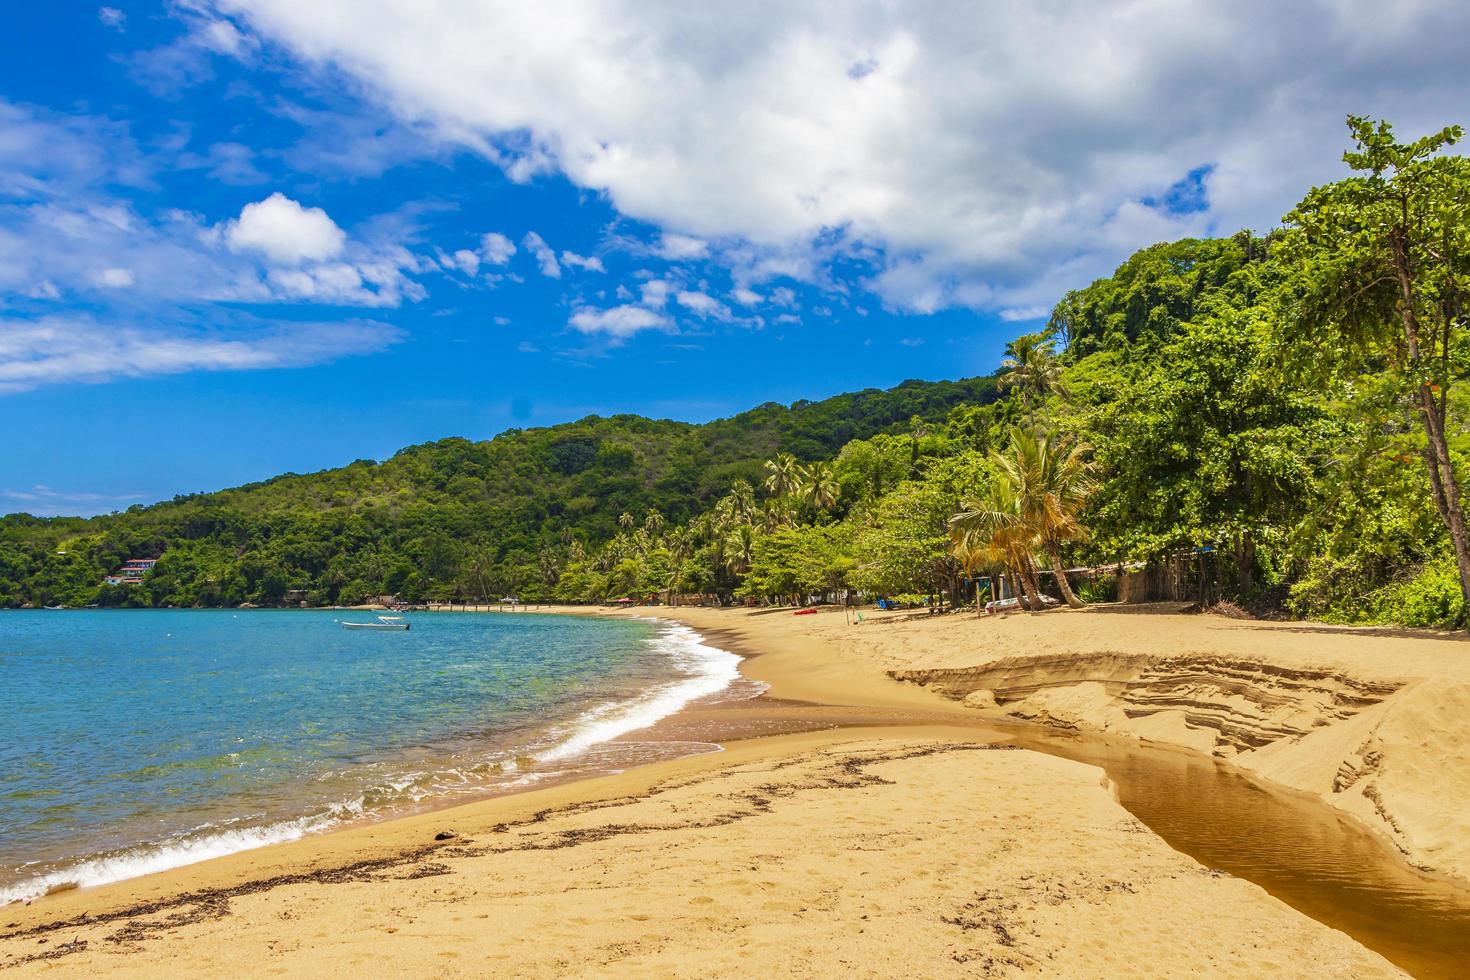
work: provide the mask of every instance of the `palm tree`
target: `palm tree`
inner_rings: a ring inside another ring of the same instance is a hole
[[[993,543],[988,539],[980,540],[980,535],[961,534],[957,537],[952,534],[952,553],[967,576],[973,577],[976,572],[984,570],[988,572],[1005,571],[1005,555],[994,547]],[[976,607],[977,616],[984,612],[984,606],[979,600],[979,593],[977,584]]]
[[[815,515],[829,510],[836,505],[841,489],[830,463],[816,462],[805,470],[803,481],[797,492],[803,502]]]
[[[742,524],[733,528],[725,538],[724,549],[732,572],[743,575],[750,567],[753,561],[753,551],[757,536],[755,529],[749,525]]]
[[[538,571],[542,581],[548,588],[555,586],[561,575],[561,563],[555,553],[548,549],[541,552],[538,559]]]
[[[1032,569],[1031,555],[1037,542],[1037,530],[1028,520],[1021,498],[1010,481],[1003,476],[995,482],[985,499],[963,501],[962,510],[950,518],[951,541],[956,554],[963,562],[968,554],[983,562],[999,562],[1014,571],[1021,582],[1027,606],[1035,611],[1044,608]]]
[[[737,479],[732,485],[730,490],[726,497],[722,499],[721,504],[727,512],[727,516],[738,522],[747,522],[755,511],[755,491],[749,482],[743,479]]]
[[[1089,447],[1066,438],[1058,440],[1017,429],[1012,432],[1009,453],[993,453],[991,457],[999,472],[1001,482],[1008,485],[1019,502],[1023,521],[1031,528],[1049,560],[1060,590],[1069,606],[1079,608],[1084,605],[1071,590],[1060,556],[1060,543],[1086,539],[1087,530],[1078,519],[1078,514],[1094,486],[1090,465],[1086,459]]]
[[[650,507],[647,512],[644,523],[644,529],[651,534],[656,534],[664,527],[666,522],[664,516],[655,508]]]
[[[618,519],[618,523],[621,527],[629,529],[633,528],[636,524],[636,520],[632,514],[628,512],[623,512]]]
[[[1009,343],[1002,364],[1003,371],[997,380],[1000,387],[1018,389],[1028,417],[1034,408],[1033,397],[1037,404],[1051,394],[1066,395],[1062,380],[1062,368],[1054,353],[1052,341],[1047,332],[1022,335]]]
[[[782,497],[792,494],[800,483],[802,472],[801,464],[790,453],[778,453],[775,458],[766,461],[765,467],[769,474],[765,481],[765,487],[774,497]]]

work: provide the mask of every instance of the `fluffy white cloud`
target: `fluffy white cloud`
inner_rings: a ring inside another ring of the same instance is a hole
[[[338,256],[344,248],[346,235],[320,207],[305,207],[277,191],[261,201],[245,205],[237,219],[228,223],[224,229],[224,240],[236,251],[258,251],[275,263],[283,265],[298,264],[306,260],[320,261]]]
[[[481,257],[479,253],[468,249],[460,249],[449,255],[440,254],[440,264],[447,268],[454,268],[472,277],[477,274],[481,263]]]
[[[738,287],[731,294],[736,301],[745,306],[753,306],[763,302],[764,298],[762,295],[746,287]]]
[[[640,300],[644,305],[654,308],[661,308],[666,304],[667,300],[673,289],[669,282],[659,279],[653,279],[644,282],[640,288]]]
[[[704,292],[685,290],[678,293],[676,297],[678,303],[686,309],[705,317],[712,316],[720,318],[728,317],[730,311],[726,306]]]
[[[123,11],[114,7],[104,6],[99,8],[98,13],[99,20],[105,25],[120,30],[124,28],[126,17]]]
[[[570,318],[569,325],[574,329],[585,334],[602,334],[619,341],[645,330],[668,330],[673,327],[667,317],[643,306],[631,305],[622,305],[606,309],[585,308],[577,310]]]
[[[351,240],[324,213],[277,195],[246,207],[236,219],[211,226],[202,216],[174,209],[152,214],[137,211],[125,195],[129,186],[147,186],[150,174],[125,129],[94,118],[57,116],[0,101],[0,198],[0,286],[0,293],[42,301],[70,300],[77,296],[127,302],[133,312],[143,306],[206,302],[309,302],[390,308],[425,295],[415,276],[440,267],[396,243],[414,232],[390,216],[367,222],[359,239]],[[301,276],[273,276],[274,268],[298,269]],[[356,277],[334,265],[349,263]],[[203,157],[188,166],[209,166]]]
[[[554,251],[537,232],[531,230],[523,239],[522,243],[537,261],[539,269],[544,276],[551,278],[560,278],[561,270]]]
[[[485,262],[492,265],[505,265],[516,254],[517,249],[514,243],[504,235],[497,232],[490,232],[482,236],[480,253]]]
[[[349,71],[404,121],[435,126],[445,141],[481,146],[515,178],[558,169],[579,185],[605,192],[622,213],[703,239],[743,240],[785,256],[815,242],[871,242],[889,256],[873,285],[894,303],[924,309],[959,303],[1000,309],[1042,304],[1108,267],[1130,250],[1160,238],[1273,223],[1307,186],[1339,174],[1346,112],[1384,113],[1409,134],[1461,118],[1470,93],[1459,41],[1470,32],[1470,5],[1444,0],[1390,6],[1345,0],[1099,4],[1073,0],[1033,5],[762,0],[712,10],[666,0],[530,7],[510,0],[442,0],[431,17],[404,0],[213,0],[245,26],[283,42],[308,61]],[[1206,164],[1199,213],[1143,205]]]
[[[564,265],[594,272],[606,272],[605,268],[600,258],[595,256],[587,257],[568,251],[563,251],[561,255],[561,261]]]
[[[89,317],[48,317],[36,320],[0,319],[0,392],[15,392],[52,384],[107,381],[122,377],[140,377],[203,370],[243,370],[302,366],[380,350],[398,340],[401,332],[391,326],[370,321],[257,325],[248,330],[195,329],[106,324]]]
[[[666,232],[661,235],[657,251],[661,257],[671,261],[681,261],[702,258],[709,254],[708,244],[704,240],[689,236]]]

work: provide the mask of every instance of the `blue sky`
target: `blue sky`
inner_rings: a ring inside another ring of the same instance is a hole
[[[522,5],[446,0],[433,11],[393,0],[180,0],[166,3],[36,4],[8,12],[0,40],[0,397],[13,433],[0,463],[0,512],[88,513],[391,453],[409,443],[621,412],[702,421],[758,404],[993,370],[1005,340],[1037,324],[1060,293],[1105,272],[1135,248],[1168,238],[1270,224],[1311,182],[1336,175],[1346,112],[1392,112],[1405,128],[1449,123],[1467,90],[1445,37],[1462,35],[1453,6],[1426,5],[1386,40],[1366,32],[1347,57],[1331,44],[1354,27],[1336,8],[1282,21],[1268,5],[1245,4],[1231,14],[1136,22],[1077,5],[1074,16],[958,17],[947,5],[855,5],[843,16],[802,4],[694,15],[675,3],[532,10]],[[1418,51],[1414,75],[1363,83],[1367,68],[1398,56],[1398,45]],[[1064,65],[1043,54],[1060,43],[1078,52]]]

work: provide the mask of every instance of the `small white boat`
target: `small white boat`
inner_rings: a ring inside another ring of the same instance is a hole
[[[402,631],[410,630],[410,624],[397,616],[379,616],[377,622],[369,623],[359,623],[345,622],[341,624],[344,629],[355,630]]]

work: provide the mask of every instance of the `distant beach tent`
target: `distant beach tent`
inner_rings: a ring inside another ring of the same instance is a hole
[[[637,600],[625,596],[612,601],[614,604],[623,605],[636,604]]]

